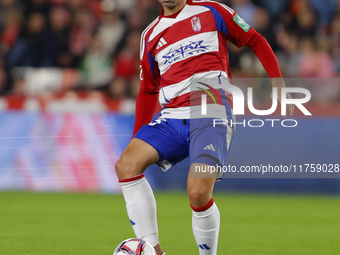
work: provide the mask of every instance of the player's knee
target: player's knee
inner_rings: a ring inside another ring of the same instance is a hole
[[[207,190],[200,188],[192,188],[188,190],[188,194],[189,200],[191,204],[192,205],[196,207],[201,207],[207,204],[211,198],[211,194]]]
[[[137,175],[133,173],[133,167],[130,162],[122,158],[121,158],[116,162],[115,166],[115,170],[119,180],[121,180],[131,178]]]
[[[121,180],[121,176],[123,175],[124,164],[120,158],[116,163],[115,166],[115,171],[119,179],[120,180]]]
[[[144,170],[139,163],[132,160],[123,156],[116,162],[115,167],[115,169],[118,179],[121,180],[132,178],[143,173],[145,171]]]

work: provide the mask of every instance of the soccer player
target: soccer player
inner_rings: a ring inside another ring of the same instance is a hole
[[[232,119],[232,97],[228,89],[232,84],[227,48],[228,40],[239,47],[246,46],[253,50],[262,63],[272,81],[273,87],[281,88],[285,86],[281,74],[276,57],[266,40],[245,22],[236,12],[227,6],[213,1],[181,0],[158,0],[163,7],[162,13],[142,32],[140,54],[140,70],[141,88],[137,99],[136,114],[133,138],[122,154],[116,165],[116,170],[126,203],[127,212],[136,236],[147,241],[153,245],[158,255],[165,254],[159,242],[155,199],[151,188],[143,173],[148,166],[157,163],[164,171],[190,155],[190,165],[187,183],[187,190],[192,212],[192,228],[200,255],[217,255],[218,238],[220,225],[220,214],[212,195],[216,178],[221,178],[219,174],[210,179],[205,176],[195,175],[195,170],[210,166],[225,165],[233,132]],[[201,105],[192,105],[191,96],[196,93],[208,93],[207,105],[214,111],[209,117],[227,118],[229,123],[214,128],[210,118],[195,117],[197,112],[201,112]],[[158,119],[151,124],[158,99],[163,108]]]

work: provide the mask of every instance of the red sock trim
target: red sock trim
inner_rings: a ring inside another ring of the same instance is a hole
[[[119,183],[125,183],[135,181],[143,178],[144,176],[144,174],[142,174],[131,178],[120,180]]]
[[[212,198],[207,204],[201,207],[195,207],[191,205],[190,205],[193,210],[193,211],[198,212],[202,212],[208,210],[214,203],[214,198]]]

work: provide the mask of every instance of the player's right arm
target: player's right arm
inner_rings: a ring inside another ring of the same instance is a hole
[[[149,32],[144,31],[141,38],[140,61],[140,90],[137,98],[136,105],[135,124],[134,126],[133,137],[143,125],[150,123],[152,119],[156,109],[158,103],[159,85],[160,77],[159,73],[158,66],[151,54],[148,51],[148,40]]]

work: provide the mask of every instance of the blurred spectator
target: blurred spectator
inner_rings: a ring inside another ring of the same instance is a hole
[[[93,1],[83,0],[68,0],[67,3],[69,4],[70,8],[76,11],[76,12],[80,10],[82,10],[88,8],[90,3],[88,3]]]
[[[315,11],[311,8],[305,8],[300,11],[298,16],[296,18],[296,22],[295,33],[302,37],[303,37],[307,36],[312,37],[316,35],[317,27],[317,21]]]
[[[133,8],[137,1],[140,1],[138,0],[116,0],[119,11],[120,10],[126,11],[132,8]],[[112,0],[108,0],[106,1],[110,1]]]
[[[312,3],[318,15],[318,19],[321,26],[328,27],[330,24],[333,16],[336,10],[337,5],[336,0],[311,0]]]
[[[68,54],[69,50],[69,41],[70,29],[71,23],[70,14],[68,10],[62,7],[57,7],[52,9],[49,15],[49,19],[50,25],[45,35],[44,40],[44,44],[48,45],[48,49],[46,59],[45,66],[60,66],[61,62],[60,56],[64,56],[64,54]],[[62,64],[65,65],[65,63]]]
[[[309,0],[291,0],[289,10],[290,8],[290,13],[295,19],[301,12],[302,11],[311,8],[311,5]]]
[[[8,12],[16,10],[21,10],[21,5],[18,0],[0,0],[0,28],[2,27],[5,22],[5,20],[8,16]]]
[[[21,29],[23,18],[19,10],[11,9],[9,11],[5,13],[5,17],[1,36],[1,50],[3,54],[8,52],[8,51],[15,43],[19,35]]]
[[[50,2],[47,0],[22,0],[22,2],[24,6],[24,15],[27,17],[31,15],[33,13],[39,13],[45,16],[46,20],[47,19],[50,12],[51,6]]]
[[[4,69],[0,68],[0,96],[5,94],[6,93],[7,85],[7,75]]]
[[[281,70],[285,78],[286,77],[290,78],[297,77],[298,75],[299,69],[299,65],[302,57],[302,53],[299,49],[298,39],[296,35],[291,33],[291,34],[286,33],[281,31],[278,35],[278,41],[283,49],[285,51],[280,51],[277,55]]]
[[[0,3],[1,8],[3,8],[3,9],[15,7],[18,3],[18,1],[16,0],[1,0]]]
[[[254,26],[255,20],[255,12],[257,8],[251,1],[252,0],[233,0],[233,7],[236,12],[252,26]]]
[[[83,81],[88,89],[94,89],[102,87],[108,84],[112,78],[112,74],[111,61],[108,55],[106,54],[99,36],[95,35],[92,39],[90,46],[85,56],[81,66],[81,70],[83,74]]]
[[[78,9],[75,14],[74,22],[71,29],[69,41],[69,45],[70,52],[74,58],[75,65],[78,65],[81,57],[85,54],[86,50],[90,43],[95,27],[95,22],[94,18],[92,14],[89,10],[85,9]]]
[[[260,8],[256,8],[254,12],[254,18],[253,27],[260,33],[265,36],[268,31],[270,27],[270,18],[268,12],[264,9]]]
[[[129,85],[127,80],[122,78],[116,78],[109,84],[108,89],[108,96],[106,104],[107,104],[108,108],[114,111],[118,111],[122,113],[131,114],[134,112],[135,108],[135,99],[129,97],[128,95]]]
[[[338,14],[334,19],[332,22],[331,27],[331,44],[332,48],[331,52],[334,59],[335,68],[338,75],[340,74],[340,14]]]
[[[110,98],[114,99],[118,99],[125,98],[128,94],[128,84],[126,80],[122,78],[116,78],[111,81],[108,87],[108,94]]]
[[[125,78],[129,80],[133,78],[137,73],[138,75],[139,67],[139,52],[140,36],[139,32],[135,31],[133,31],[128,35],[126,45],[121,51],[118,55],[115,62],[114,72],[117,77],[121,77]]]
[[[320,44],[313,38],[304,38],[301,42],[302,57],[299,66],[299,71],[298,76],[301,78],[307,78],[301,82],[307,81],[309,83],[305,85],[307,85],[311,92],[313,96],[312,100],[322,103],[328,103],[336,100],[338,96],[337,80],[333,79],[325,79],[328,78],[334,78],[336,77],[334,65],[332,59],[328,53],[321,49]],[[314,78],[316,79],[309,79]]]
[[[335,78],[335,70],[334,65],[332,59],[328,53],[324,51],[319,48],[315,39],[313,38],[304,38],[301,42],[302,55],[299,66],[298,70],[299,70],[298,76],[302,78]]]
[[[8,60],[9,65],[13,67],[16,66],[25,66],[40,67],[45,65],[46,61],[47,46],[44,41],[44,33],[46,21],[43,15],[39,13],[32,13],[28,18],[27,24],[18,39],[9,53]]]
[[[118,43],[121,41],[126,30],[126,28],[124,22],[119,18],[119,14],[117,10],[113,12],[108,12],[103,14],[102,16],[101,23],[98,29],[98,34],[101,40],[103,47],[104,51],[109,55],[113,54],[116,51]]]
[[[289,4],[289,1],[285,0],[274,0],[276,1],[270,0],[256,0],[258,1],[254,1],[267,10],[268,10],[268,13],[273,20],[278,21],[278,18],[279,20],[281,14],[284,13],[287,8]]]
[[[136,4],[129,14],[128,21],[129,25],[132,29],[136,29],[142,31],[159,15],[161,9],[159,4],[154,0],[137,0]]]
[[[253,26],[259,33],[263,35],[274,50],[276,50],[277,47],[276,42],[275,32],[273,30],[273,25],[270,18],[269,14],[265,9],[261,8],[256,8],[255,12],[254,13],[254,22]]]

